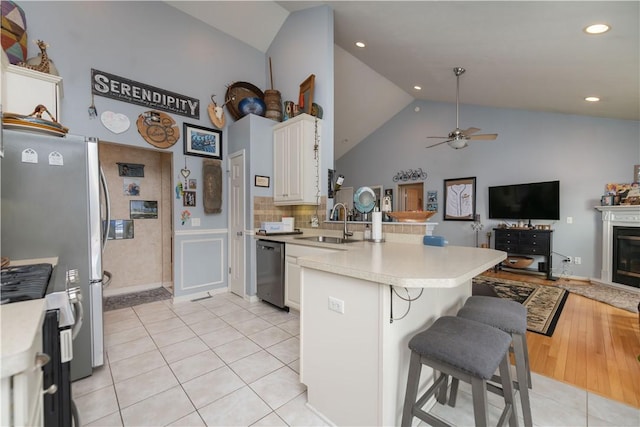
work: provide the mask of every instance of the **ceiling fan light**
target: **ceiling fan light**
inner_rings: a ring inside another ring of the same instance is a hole
[[[595,24],[587,26],[585,29],[584,27],[584,32],[591,35],[596,35],[605,33],[609,31],[610,30],[610,26],[606,24]]]
[[[467,146],[467,141],[464,139],[454,139],[448,143],[450,147],[454,148],[455,149],[459,149],[463,148]]]

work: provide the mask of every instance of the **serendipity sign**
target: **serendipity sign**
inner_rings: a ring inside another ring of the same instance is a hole
[[[192,118],[199,119],[199,100],[162,89],[158,88],[94,69],[92,69],[92,93],[99,96],[102,96],[129,103],[143,106],[153,109],[157,109]]]

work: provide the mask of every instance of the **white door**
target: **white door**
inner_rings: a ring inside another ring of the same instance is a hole
[[[244,150],[231,155],[229,162],[230,173],[229,186],[230,187],[229,216],[229,291],[243,297],[245,296],[245,244],[245,181],[244,176],[245,164],[245,159]]]

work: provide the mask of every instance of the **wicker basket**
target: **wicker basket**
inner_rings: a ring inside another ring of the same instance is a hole
[[[502,262],[506,266],[511,268],[524,269],[528,267],[533,263],[534,259],[530,257],[522,256],[508,256],[506,260]]]

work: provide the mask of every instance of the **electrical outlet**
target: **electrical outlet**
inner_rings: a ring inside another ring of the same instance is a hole
[[[191,218],[191,225],[192,227],[196,227],[201,225],[200,220],[200,218]]]
[[[581,257],[574,257],[574,261],[576,265],[580,265],[581,263]]]
[[[328,308],[333,311],[337,312],[341,314],[344,314],[344,301],[333,297],[329,297],[328,300]]]
[[[570,216],[566,218],[566,223],[568,224],[572,224],[573,222],[573,217],[570,217]]]

